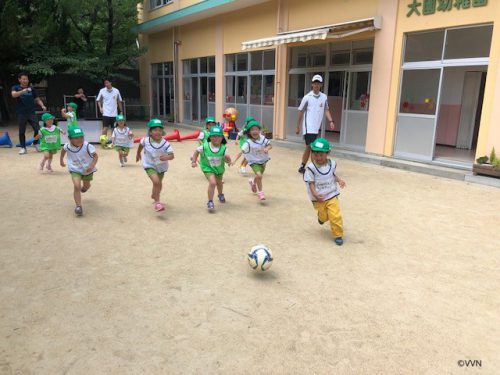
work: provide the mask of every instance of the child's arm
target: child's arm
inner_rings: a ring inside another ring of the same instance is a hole
[[[40,136],[41,138],[41,133],[38,133],[35,137],[34,135],[34,140],[39,140]]]
[[[338,181],[339,186],[343,189],[346,185],[345,181],[339,177],[339,176],[335,174],[335,179],[337,183]]]
[[[267,153],[272,149],[272,144],[269,143],[264,149],[264,152]]]
[[[91,173],[94,169],[96,164],[97,164],[98,159],[98,155],[99,154],[95,153],[93,155],[93,160],[89,166],[86,170],[87,173]]]
[[[68,118],[70,117],[67,113],[66,109],[64,107],[61,111],[61,113],[64,118]]]
[[[141,159],[141,153],[144,146],[140,143],[139,144],[136,155],[136,162],[139,162]]]
[[[191,165],[194,169],[197,165],[197,161],[199,153],[198,150],[195,150],[191,158]]]
[[[323,202],[324,199],[323,195],[319,194],[315,189],[314,181],[313,183],[312,181],[308,183],[311,193],[315,199],[319,202]]]
[[[63,129],[59,128],[61,134],[66,135],[66,133]]]
[[[167,153],[167,154],[160,156],[160,160],[162,161],[166,161],[173,160],[174,158],[174,153]]]
[[[60,164],[63,168],[64,167],[67,165],[64,162],[64,157],[66,153],[66,151],[63,147],[61,150],[60,159]]]
[[[232,161],[230,165],[232,166],[233,165],[236,163],[243,153],[244,152],[240,151],[235,158],[234,161]]]
[[[129,136],[128,134],[129,139],[133,139],[134,137],[134,133],[133,135],[132,131],[129,131]]]
[[[229,154],[226,154],[224,157],[226,163],[230,166],[234,165],[233,164],[231,161],[231,158]]]

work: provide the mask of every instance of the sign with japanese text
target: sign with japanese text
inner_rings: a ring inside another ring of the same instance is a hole
[[[409,10],[407,14],[407,18],[415,14],[416,16],[425,15],[429,15],[434,14],[437,12],[445,12],[450,11],[454,9],[460,10],[465,9],[469,9],[472,7],[482,7],[487,5],[488,0],[419,0],[412,0],[408,6]]]

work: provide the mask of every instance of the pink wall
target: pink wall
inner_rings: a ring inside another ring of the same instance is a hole
[[[460,122],[461,110],[461,105],[451,104],[444,104],[440,106],[439,115],[437,124],[436,143],[437,144],[453,146],[456,146],[457,135]]]

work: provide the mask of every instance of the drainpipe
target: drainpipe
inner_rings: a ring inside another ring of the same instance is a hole
[[[178,117],[179,113],[179,102],[180,98],[179,98],[178,77],[179,56],[178,49],[181,44],[181,40],[176,40],[176,34],[174,29],[173,36],[173,71],[174,69],[173,75],[174,97],[174,124],[180,122]]]

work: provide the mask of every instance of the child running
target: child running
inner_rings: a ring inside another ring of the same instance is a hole
[[[198,137],[198,140],[201,146],[207,139],[208,139],[211,127],[217,124],[214,117],[207,117],[205,120],[205,129],[202,129]]]
[[[61,149],[61,134],[67,134],[54,124],[54,116],[49,113],[44,113],[41,117],[42,122],[43,120],[44,126],[40,129],[40,133],[35,137],[36,140],[40,139],[40,151],[44,153],[40,164],[40,171],[44,171],[43,170],[45,166],[48,172],[53,172],[51,165],[53,158],[57,151]]]
[[[116,118],[116,126],[113,130],[112,135],[112,145],[118,153],[120,165],[122,168],[127,163],[127,159],[129,152],[131,144],[131,140],[133,139],[133,134],[129,127],[125,126],[125,119],[123,115],[119,114]]]
[[[244,119],[245,124],[243,128],[239,131],[236,138],[235,145],[239,145],[240,149],[241,148],[248,138],[246,137],[245,132],[247,128],[248,122],[256,120],[251,116],[249,116]],[[239,170],[240,174],[244,175],[247,173],[246,168],[248,164],[247,160],[243,157]]]
[[[226,142],[222,128],[219,126],[212,126],[210,130],[209,136],[206,141],[195,150],[191,159],[192,161],[192,167],[195,168],[197,164],[198,155],[201,155],[200,162],[200,166],[209,183],[208,186],[208,199],[207,208],[211,213],[215,209],[213,199],[216,186],[218,193],[218,199],[221,204],[226,202],[223,192],[223,176],[225,169],[225,163],[231,164],[231,160],[230,156],[226,154]]]
[[[75,102],[71,102],[67,104],[67,109],[63,108],[61,111],[63,117],[66,118],[67,122],[67,130],[71,127],[78,127],[76,109],[77,111],[78,106]]]
[[[169,166],[169,161],[174,159],[174,152],[169,142],[163,139],[164,131],[164,126],[161,120],[155,118],[148,121],[148,137],[141,139],[136,156],[136,163],[141,159],[141,153],[144,148],[144,154],[142,158],[142,163],[145,171],[151,180],[153,185],[151,197],[154,201],[153,206],[154,210],[158,212],[165,210],[165,205],[160,202],[160,197],[164,175]]]
[[[239,158],[243,154],[248,163],[255,174],[254,178],[249,179],[250,186],[253,193],[257,193],[259,198],[261,201],[265,200],[265,195],[262,188],[263,186],[262,181],[267,162],[270,158],[268,153],[272,148],[270,141],[261,134],[261,124],[255,120],[249,122],[246,129],[245,134],[248,138],[242,146],[240,151],[232,164],[233,165]]]
[[[90,187],[93,178],[93,174],[96,170],[95,166],[98,160],[98,156],[95,150],[94,146],[84,140],[84,134],[83,130],[77,127],[69,127],[68,132],[69,143],[65,144],[61,152],[60,159],[60,165],[65,168],[64,157],[67,153],[68,168],[74,185],[74,198],[76,206],[74,211],[77,216],[81,216],[83,212],[81,200],[81,193],[85,193]]]
[[[336,162],[328,158],[330,151],[330,145],[329,141],[323,138],[318,138],[310,144],[312,161],[307,166],[303,177],[306,184],[307,193],[317,212],[319,225],[323,225],[326,221],[330,222],[331,231],[336,243],[340,247],[343,243],[343,231],[342,218],[338,198],[339,192],[337,184],[342,188],[346,186],[345,182],[336,174]]]

